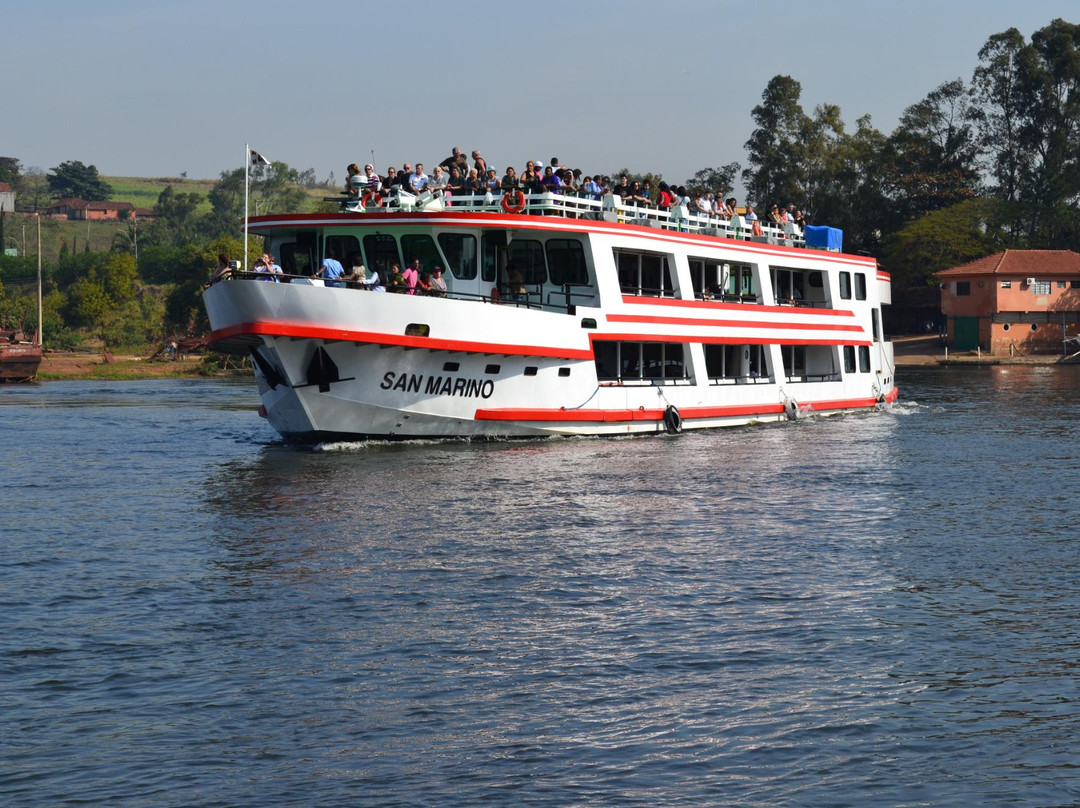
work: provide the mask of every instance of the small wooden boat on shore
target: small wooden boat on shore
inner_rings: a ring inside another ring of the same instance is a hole
[[[23,382],[31,380],[35,377],[42,359],[42,345],[35,339],[28,339],[22,329],[0,329],[0,382]]]

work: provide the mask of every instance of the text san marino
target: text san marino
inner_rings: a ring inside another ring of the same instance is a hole
[[[398,373],[394,371],[387,371],[384,376],[379,388],[386,390],[395,390],[406,392],[423,393],[427,395],[490,398],[494,390],[494,383],[491,379],[486,380],[439,376],[409,373]]]

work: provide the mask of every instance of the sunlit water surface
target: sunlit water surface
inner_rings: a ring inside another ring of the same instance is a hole
[[[7,805],[688,805],[1066,805],[1080,802],[1080,509],[1077,504],[1078,368],[904,369],[901,402],[883,412],[672,437],[496,443],[357,444],[305,449],[284,447],[254,411],[256,397],[249,381],[61,382],[0,390],[2,547],[0,570],[0,803]]]

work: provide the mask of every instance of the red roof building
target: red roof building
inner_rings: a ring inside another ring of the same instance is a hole
[[[1080,334],[1080,253],[1061,250],[1007,250],[963,265],[935,273],[940,282],[941,310],[947,321],[947,343],[954,350],[973,350],[978,347],[997,355],[1062,352],[1065,338]]]

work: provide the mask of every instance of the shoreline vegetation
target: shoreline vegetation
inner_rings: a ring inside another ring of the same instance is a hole
[[[116,355],[100,351],[84,351],[78,352],[46,351],[36,378],[40,382],[68,380],[117,381],[131,381],[170,378],[189,378],[249,375],[252,371],[247,367],[219,366],[216,355],[193,355],[177,360],[152,359],[134,355]],[[971,352],[946,354],[937,335],[922,336],[899,336],[893,339],[896,366],[1039,364],[1049,365],[1062,363],[1063,357],[1059,355],[1045,355],[998,357]]]
[[[149,359],[143,356],[119,355],[97,351],[64,352],[46,350],[36,377],[36,381],[84,380],[107,381],[130,381],[166,378],[195,378],[203,376],[215,376],[232,375],[236,369],[222,369],[212,362],[213,357],[195,355],[175,360]]]

